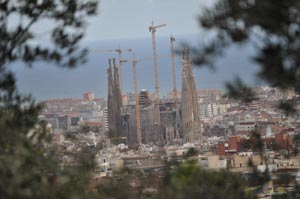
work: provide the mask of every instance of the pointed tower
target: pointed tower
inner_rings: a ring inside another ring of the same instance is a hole
[[[193,116],[194,124],[193,129],[193,135],[194,139],[198,140],[201,146],[202,142],[202,133],[200,123],[200,112],[198,104],[198,97],[197,93],[195,80],[193,71],[192,62],[189,56],[189,51],[187,48],[187,60],[188,64],[189,76],[191,91],[192,104]]]
[[[115,132],[118,137],[122,136],[122,127],[121,108],[121,95],[119,79],[119,74],[118,69],[116,65],[115,59],[111,60],[110,58],[109,60],[109,66],[107,71],[108,77],[108,122],[109,130],[111,130]]]
[[[200,125],[199,112],[197,96],[196,87],[195,81],[192,69],[192,65],[191,60],[189,56],[189,51],[188,49],[184,49],[182,53],[182,102],[181,104],[182,120],[183,142],[190,142],[194,140],[200,140],[200,144],[201,142],[201,134]]]
[[[114,105],[113,103],[114,108],[115,120],[115,125],[116,132],[118,137],[122,136],[122,123],[121,114],[122,102],[121,95],[120,84],[119,73],[118,68],[116,64],[116,60],[114,58],[113,60],[114,80],[114,92],[113,99]]]
[[[108,97],[107,101],[108,115],[108,124],[109,130],[111,130],[115,129],[116,124],[114,118],[115,118],[114,103],[114,83],[113,79],[112,70],[111,59],[109,59],[109,66],[107,70],[108,80]]]

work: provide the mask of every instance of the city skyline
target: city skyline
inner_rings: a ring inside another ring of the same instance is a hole
[[[23,93],[30,93],[38,100],[42,100],[52,98],[57,98],[80,97],[82,93],[89,90],[94,91],[96,96],[106,99],[107,93],[107,77],[106,70],[108,66],[108,59],[113,57],[117,58],[117,53],[96,53],[95,50],[100,49],[115,49],[120,45],[123,49],[132,48],[138,59],[143,58],[149,58],[145,61],[138,63],[137,70],[139,85],[139,90],[146,89],[152,93],[154,89],[154,80],[152,56],[151,35],[148,31],[148,37],[143,39],[123,39],[89,43],[90,52],[88,57],[88,61],[85,65],[81,65],[74,69],[63,69],[51,64],[43,63],[35,63],[33,67],[29,68],[17,63],[12,66],[12,70],[15,71],[19,88]],[[255,86],[255,73],[257,68],[253,65],[248,57],[251,55],[253,50],[249,49],[242,49],[238,47],[229,50],[226,57],[219,60],[216,64],[216,71],[205,68],[199,68],[194,66],[196,85],[198,89],[224,89],[224,83],[232,79],[238,75],[251,84]],[[171,63],[170,57],[169,37],[163,37],[157,34],[158,66],[159,75],[158,75],[161,93],[161,96],[172,90]],[[124,92],[133,92],[132,70],[131,65],[128,63],[123,66],[124,82]],[[183,42],[195,43],[199,40],[197,35],[192,37],[178,36],[174,34],[176,38],[175,47],[178,50]],[[176,66],[177,87],[180,88],[181,82],[181,57],[178,53],[175,58]],[[122,54],[124,59],[132,59],[130,52]]]
[[[79,198],[83,199],[114,198],[158,199],[213,198],[247,199],[300,198],[300,57],[300,23],[300,4],[293,0],[279,1],[229,0],[5,0],[0,2],[0,158],[0,184],[1,194],[5,199],[18,198]]]

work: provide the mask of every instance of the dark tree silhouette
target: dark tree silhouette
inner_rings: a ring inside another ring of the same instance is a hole
[[[271,86],[283,89],[294,88],[298,93],[300,90],[300,59],[299,55],[300,51],[300,25],[299,21],[300,13],[300,2],[296,0],[275,1],[269,0],[260,1],[250,0],[218,0],[212,8],[205,9],[199,17],[200,26],[212,34],[210,39],[199,47],[194,49],[194,64],[213,66],[217,56],[222,56],[225,49],[235,44],[247,46],[251,44],[256,50],[256,54],[252,60],[261,67],[256,76]],[[247,86],[238,78],[234,81],[227,84],[229,94],[235,97],[245,98],[247,102],[252,94],[248,92]],[[283,108],[286,106],[281,104]]]
[[[79,42],[83,36],[87,17],[96,14],[97,2],[93,0],[0,0],[0,7],[0,180],[0,199],[29,199],[79,198],[90,198],[94,196],[89,189],[90,171],[93,164],[90,157],[82,157],[83,159],[78,167],[66,167],[62,169],[53,155],[53,151],[46,150],[45,145],[49,140],[44,124],[38,122],[37,118],[42,105],[36,104],[30,96],[24,96],[18,92],[14,75],[8,67],[14,62],[20,62],[29,66],[38,61],[53,62],[57,65],[64,67],[74,67],[78,64],[84,62],[87,50],[79,48]],[[44,24],[44,28],[50,33],[46,45],[40,42],[35,28],[36,24]]]
[[[169,174],[165,180],[164,185],[161,186],[160,194],[160,198],[168,199],[170,198],[174,199],[195,198],[211,199],[209,198],[238,199],[249,199],[254,198],[253,194],[247,191],[246,188],[245,182],[242,178],[235,174],[225,171],[219,171],[219,172],[203,170],[194,162],[188,162],[181,165]]]
[[[244,141],[242,145],[243,149],[247,151],[248,150],[253,150],[251,151],[256,152],[262,155],[264,147],[264,142],[261,136],[257,130],[255,130],[251,132],[250,137],[249,139]]]

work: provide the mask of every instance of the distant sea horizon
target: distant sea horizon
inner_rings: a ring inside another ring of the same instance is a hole
[[[10,67],[15,74],[17,79],[17,85],[20,92],[24,94],[30,94],[38,101],[49,99],[76,98],[82,98],[82,93],[91,91],[95,93],[96,98],[106,98],[107,94],[107,76],[108,58],[118,58],[117,53],[97,53],[96,50],[108,50],[117,49],[119,45],[123,49],[132,48],[137,59],[144,59],[137,64],[137,73],[139,90],[146,89],[150,92],[154,92],[154,71],[152,59],[152,55],[151,36],[144,38],[117,39],[94,41],[87,41],[81,44],[90,50],[87,63],[74,69],[59,68],[53,64],[43,63],[36,63],[30,68],[20,63],[14,64]],[[196,66],[193,67],[195,77],[197,90],[208,89],[217,89],[224,90],[224,83],[231,80],[237,76],[241,77],[245,81],[254,87],[257,83],[255,75],[258,68],[252,63],[250,58],[254,51],[250,48],[234,47],[227,50],[224,57],[216,60],[216,71],[206,68],[200,68]],[[173,89],[169,38],[157,36],[157,42],[158,64],[160,96],[164,96]],[[123,68],[124,93],[133,92],[132,68],[129,63],[124,63]],[[183,43],[189,43],[194,45],[201,40],[195,35],[173,35],[176,37],[175,50],[180,50]],[[181,91],[181,58],[178,53],[175,58],[176,66],[176,73],[177,89]],[[132,53],[123,52],[123,59],[132,59]]]

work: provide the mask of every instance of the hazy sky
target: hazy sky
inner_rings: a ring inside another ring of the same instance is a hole
[[[81,97],[82,93],[88,91],[94,91],[97,97],[106,97],[107,93],[107,77],[106,73],[108,58],[117,57],[116,53],[95,53],[95,49],[115,49],[120,45],[122,49],[133,48],[137,58],[152,57],[152,50],[151,35],[148,28],[153,19],[156,25],[166,23],[168,27],[163,27],[157,31],[157,48],[159,56],[164,56],[164,58],[159,58],[158,63],[159,81],[161,96],[167,92],[172,91],[171,67],[170,60],[168,56],[170,52],[169,45],[169,36],[172,32],[176,39],[175,45],[178,50],[181,42],[187,42],[193,45],[204,40],[207,35],[202,34],[196,19],[201,12],[204,6],[210,6],[216,0],[101,0],[99,6],[99,10],[98,15],[90,19],[84,41],[80,43],[91,50],[88,63],[84,64],[73,70],[62,69],[52,64],[42,63],[36,63],[33,68],[27,68],[20,64],[15,64],[12,68],[16,75],[18,87],[22,93],[31,93],[36,99],[41,100],[49,98],[58,98]],[[254,82],[250,77],[256,70],[247,58],[253,53],[249,50],[243,51],[239,48],[230,51],[226,50],[227,56],[222,59],[217,61],[217,69],[215,74],[206,69],[194,70],[198,89],[215,88],[223,88],[224,82],[231,79],[236,75],[238,75],[248,82]],[[153,64],[151,60],[139,62],[137,72],[139,85],[139,89],[144,88],[154,92],[154,79]],[[129,64],[127,64],[128,69],[123,70],[124,78],[124,92],[133,92],[132,72]],[[176,56],[177,78],[177,87],[181,88],[181,61],[180,56]],[[38,24],[35,29],[41,32],[50,33],[45,26],[45,24]],[[123,59],[131,59],[132,55],[128,53],[123,53]],[[42,33],[40,39],[41,42],[45,42],[45,38],[47,34]]]
[[[104,0],[100,1],[98,15],[89,20],[89,24],[85,40],[91,41],[98,40],[102,40],[114,38],[126,38],[149,37],[149,30],[148,28],[152,20],[157,24],[166,23],[168,27],[161,28],[158,34],[163,36],[166,35],[170,35],[171,32],[177,35],[198,33],[200,31],[196,19],[201,10],[201,7],[212,4],[213,0]]]

